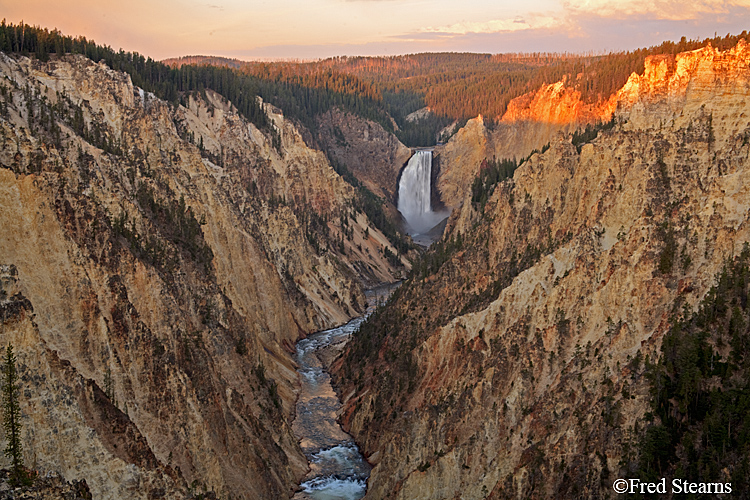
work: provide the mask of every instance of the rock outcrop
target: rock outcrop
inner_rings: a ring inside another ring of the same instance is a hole
[[[27,464],[43,471],[57,471],[70,481],[85,478],[95,498],[172,498],[212,491],[222,498],[281,498],[290,496],[308,466],[291,431],[297,376],[290,354],[294,342],[306,333],[341,323],[364,310],[361,280],[387,281],[404,271],[393,268],[383,254],[389,243],[352,204],[353,189],[337,175],[322,153],[308,148],[295,128],[270,106],[265,107],[280,138],[278,143],[237,114],[232,105],[210,91],[183,96],[180,103],[167,103],[133,85],[129,76],[76,55],[46,61],[0,55],[0,264],[7,266],[3,311],[0,344],[16,344],[24,381],[24,440]]]
[[[19,499],[38,500],[57,500],[61,499],[70,500],[93,500],[85,480],[68,482],[62,477],[56,474],[47,474],[43,476],[35,478],[31,486],[23,486],[19,487],[11,484],[10,478],[11,474],[8,470],[0,470],[0,499],[5,500],[15,500]]]
[[[331,156],[340,163],[347,166],[356,177],[375,194],[386,199],[392,206],[396,199],[398,191],[398,179],[400,170],[408,161],[411,155],[411,150],[405,146],[392,134],[383,129],[381,125],[338,109],[333,109],[317,117],[320,138]]]
[[[615,108],[618,99],[615,94],[605,101],[594,104],[587,104],[582,101],[580,92],[566,85],[566,81],[560,81],[543,87],[538,90],[518,97],[510,101],[506,111],[502,117],[501,122],[512,123],[527,121],[541,122],[561,125],[590,123],[610,117]]]
[[[374,326],[354,339],[334,369],[346,405],[341,418],[374,465],[366,498],[434,499],[447,498],[598,498],[610,495],[613,480],[628,476],[650,399],[642,360],[656,356],[673,311],[691,310],[708,291],[727,258],[738,253],[750,237],[750,124],[747,103],[750,96],[750,51],[743,42],[731,51],[719,52],[710,47],[677,56],[648,58],[644,75],[633,75],[618,96],[615,126],[578,150],[566,136],[558,135],[547,152],[533,156],[520,167],[511,180],[498,184],[485,207],[472,204],[470,195],[457,188],[452,199],[464,202],[453,214],[444,242],[418,276],[402,285],[387,309],[373,315]],[[478,148],[488,148],[481,131],[472,135]]]
[[[515,122],[502,121],[487,127],[482,116],[469,120],[446,144],[435,147],[434,160],[439,165],[439,176],[437,180],[437,187],[443,202],[450,209],[457,209],[463,204],[465,195],[469,192],[472,182],[476,177],[483,159],[521,159],[542,148],[560,134],[569,132],[578,128],[580,124],[576,122],[561,123],[538,120],[522,120]]]
[[[745,69],[737,60],[737,55],[746,50],[742,39],[737,47],[723,53],[709,46],[683,54],[651,56],[646,60],[644,74],[633,74],[620,90],[606,99],[592,104],[583,101],[579,92],[562,81],[551,84],[511,100],[504,115],[487,127],[481,116],[473,119],[444,145],[437,146],[435,153],[440,169],[438,188],[446,205],[452,209],[459,207],[464,202],[463,197],[477,174],[482,160],[494,158],[498,159],[525,158],[535,150],[539,151],[561,134],[565,135],[585,126],[608,121],[618,109],[641,108],[647,104],[661,106],[666,114],[681,113],[689,92],[695,105],[721,98],[710,84],[702,89],[704,77],[710,79],[714,67],[722,71],[725,78],[732,79],[742,75]],[[707,67],[708,60],[713,67]]]
[[[596,105],[585,104],[581,99],[580,92],[567,86],[563,80],[511,100],[504,115],[498,120],[492,120],[488,127],[482,116],[472,119],[445,144],[437,147],[435,152],[436,160],[440,165],[440,176],[438,180],[438,188],[445,204],[452,209],[460,207],[484,159],[522,159],[551,142],[559,134],[567,134],[582,126],[604,120],[609,120],[616,106],[617,96]]]

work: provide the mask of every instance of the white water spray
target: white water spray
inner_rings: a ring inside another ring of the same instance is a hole
[[[399,186],[398,209],[406,220],[408,232],[413,236],[426,233],[448,215],[442,212],[433,212],[431,208],[431,181],[432,151],[417,151],[410,159],[401,176]]]

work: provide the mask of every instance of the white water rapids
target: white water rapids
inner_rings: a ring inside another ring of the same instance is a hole
[[[309,462],[310,471],[301,485],[302,491],[295,495],[294,500],[358,500],[366,493],[366,481],[369,476],[370,466],[363,458],[352,438],[342,430],[336,421],[336,414],[341,404],[331,386],[330,376],[326,373],[316,352],[331,345],[344,341],[359,327],[365,317],[358,317],[343,326],[313,334],[297,343],[296,349],[301,383],[299,398],[297,404],[297,416],[293,424],[293,429]]]
[[[371,467],[361,454],[352,437],[343,431],[336,420],[336,415],[342,406],[331,385],[331,380],[318,354],[335,346],[341,348],[358,329],[361,324],[378,303],[384,302],[396,285],[388,284],[366,291],[369,305],[367,314],[353,319],[345,325],[310,335],[296,344],[297,359],[301,385],[297,403],[297,414],[293,424],[293,429],[308,460],[310,471],[300,486],[301,490],[296,493],[292,500],[358,500],[365,495]]]

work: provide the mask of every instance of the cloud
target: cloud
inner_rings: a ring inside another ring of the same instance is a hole
[[[693,20],[708,14],[725,14],[735,7],[750,8],[750,0],[567,0],[562,3],[564,9],[572,16],[587,16],[615,18],[637,17],[672,21]]]
[[[497,33],[507,33],[511,32],[560,26],[562,23],[559,19],[549,16],[534,16],[530,15],[528,20],[518,17],[511,19],[500,19],[478,22],[463,22],[445,26],[432,27],[428,27],[418,30],[422,33],[438,33],[454,35]]]

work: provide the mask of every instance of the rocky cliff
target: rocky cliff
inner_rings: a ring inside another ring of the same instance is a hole
[[[383,207],[385,212],[392,221],[400,221],[401,217],[396,205],[398,193],[398,181],[401,169],[408,161],[412,153],[410,149],[403,145],[393,134],[388,132],[379,124],[338,109],[334,109],[316,117],[319,127],[318,134],[323,145],[333,159],[341,165],[345,165],[360,182],[377,196],[384,200]]]
[[[23,382],[24,442],[27,464],[39,470],[60,472],[68,481],[85,478],[95,498],[137,498],[176,497],[208,491],[231,498],[281,498],[289,496],[308,466],[291,431],[297,376],[290,354],[293,342],[306,333],[337,324],[362,311],[365,304],[361,281],[387,281],[400,274],[383,255],[389,243],[352,204],[353,189],[338,176],[322,153],[308,148],[295,128],[275,109],[265,106],[279,136],[276,141],[238,115],[232,105],[210,91],[183,96],[179,103],[167,103],[134,86],[128,76],[79,56],[67,56],[46,62],[0,54],[0,264],[4,265],[0,342],[16,344]]]
[[[379,124],[334,108],[316,118],[320,126],[318,132],[323,143],[333,158],[349,168],[355,176],[377,195],[384,197],[391,202],[395,200],[398,190],[397,180],[401,169],[411,157],[411,150],[402,144],[393,134],[388,132]]]
[[[568,85],[564,80],[540,88],[511,100],[504,115],[491,120],[488,127],[482,116],[473,119],[444,145],[436,147],[436,156],[441,166],[441,174],[437,184],[445,204],[452,208],[460,206],[464,196],[476,175],[482,160],[494,158],[500,159],[525,158],[535,150],[540,150],[559,134],[567,134],[586,125],[609,120],[618,105],[623,99],[622,92],[594,104],[585,103],[581,97],[581,93]]]
[[[495,158],[500,159],[520,159],[528,156],[532,151],[541,149],[559,134],[575,130],[581,125],[577,121],[562,123],[533,119],[514,121],[503,121],[486,126],[484,118],[480,116],[469,121],[446,144],[437,146],[434,153],[434,160],[439,168],[439,176],[437,180],[437,186],[441,199],[448,208],[455,209],[461,206],[478,171],[483,160]]]
[[[731,51],[719,52],[710,47],[676,56],[648,58],[644,75],[634,75],[618,95],[615,126],[578,150],[568,136],[558,135],[547,152],[530,157],[509,180],[498,184],[486,205],[472,204],[470,194],[457,190],[454,199],[464,198],[462,207],[453,214],[446,236],[416,273],[372,319],[335,364],[335,374],[346,405],[341,417],[374,465],[366,498],[436,499],[441,498],[598,498],[610,495],[613,480],[631,475],[649,406],[649,394],[643,359],[655,358],[674,311],[692,310],[712,285],[726,258],[737,254],[750,237],[750,123],[747,104],[750,93],[750,51],[743,42]],[[727,469],[710,480],[727,480]]]

